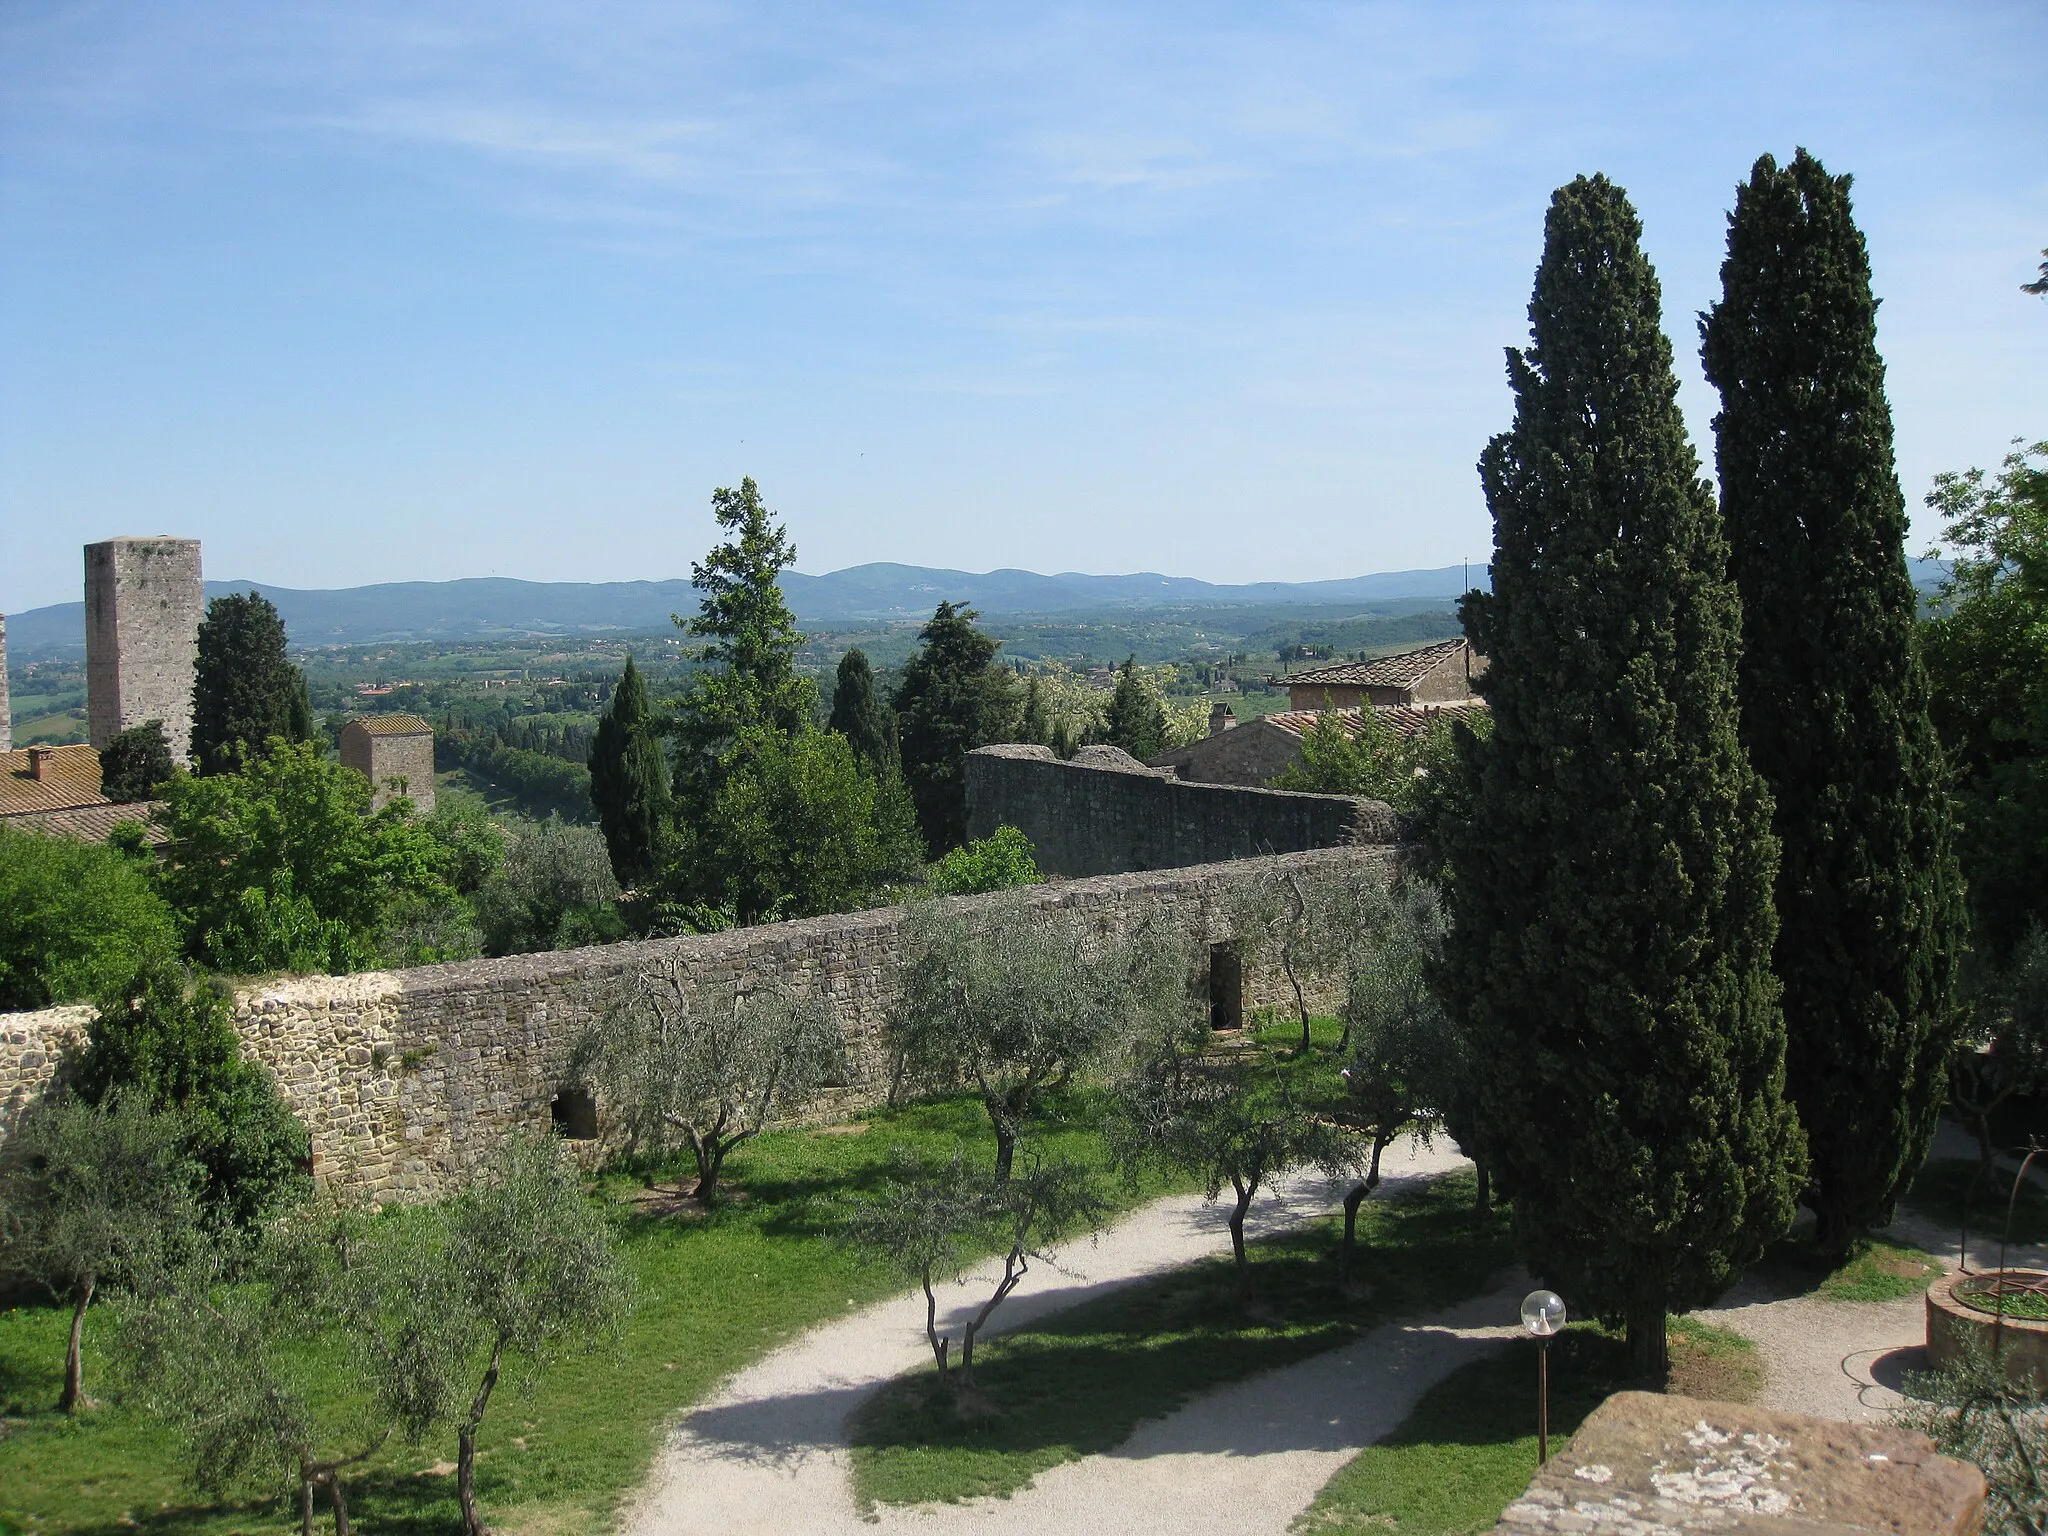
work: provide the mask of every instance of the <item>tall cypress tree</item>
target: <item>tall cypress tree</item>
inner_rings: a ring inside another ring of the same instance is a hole
[[[975,627],[975,610],[943,601],[920,633],[921,646],[907,664],[894,698],[904,775],[917,809],[920,830],[934,858],[964,843],[966,835],[965,757],[968,750],[1010,739],[1018,722],[1017,690],[1013,674],[993,662],[1000,643]]]
[[[1490,588],[1463,601],[1465,631],[1490,661],[1482,686],[1495,723],[1488,740],[1461,732],[1460,763],[1471,814],[1444,832],[1454,928],[1440,980],[1475,1049],[1478,1151],[1513,1202],[1517,1242],[1528,1263],[1583,1310],[1625,1325],[1638,1369],[1665,1366],[1667,1313],[1707,1303],[1789,1226],[1804,1159],[1797,1120],[1782,1095],[1785,1037],[1771,955],[1776,854],[1768,793],[1744,756],[1737,730],[1736,681],[1740,616],[1717,512],[1683,429],[1655,274],[1639,248],[1640,224],[1623,192],[1603,177],[1580,178],[1554,194],[1530,307],[1532,347],[1507,354],[1515,423],[1488,445],[1479,465],[1497,536]]]
[[[193,700],[192,753],[201,774],[230,772],[247,752],[259,752],[271,737],[295,740],[294,714],[303,678],[286,657],[286,629],[276,607],[258,593],[222,595],[211,600],[197,633],[197,658]]]
[[[873,669],[862,649],[855,647],[848,649],[838,665],[833,703],[828,723],[829,728],[845,736],[859,759],[872,771],[879,774],[894,760],[889,717],[876,693]]]
[[[1723,512],[1742,606],[1741,731],[1752,762],[1771,788],[1782,855],[1775,891],[1780,926],[1774,951],[1789,1032],[1788,1088],[1803,1121],[1812,1160],[1809,1194],[1824,1251],[1842,1256],[1858,1232],[1886,1225],[1898,1197],[1927,1153],[1945,1088],[1942,1066],[1955,1023],[1954,970],[1965,926],[1942,753],[1929,716],[1929,684],[1915,652],[1916,597],[1905,562],[1906,508],[1897,479],[1866,245],[1852,215],[1849,176],[1835,177],[1802,148],[1788,167],[1760,157],[1730,216],[1723,299],[1702,322],[1703,362],[1724,403],[1715,423]]]
[[[1108,742],[1119,747],[1141,762],[1148,762],[1166,750],[1167,721],[1162,701],[1134,674],[1135,659],[1132,655],[1121,668],[1118,682],[1105,715],[1104,734]]]
[[[599,721],[590,756],[590,793],[619,884],[628,890],[642,884],[656,872],[661,835],[671,809],[669,772],[643,682],[630,655],[614,690],[609,709]]]

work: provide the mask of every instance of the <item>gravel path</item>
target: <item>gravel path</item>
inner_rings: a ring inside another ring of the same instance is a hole
[[[629,1536],[738,1536],[742,1534],[1001,1531],[1032,1507],[1035,1529],[1090,1529],[1113,1533],[1282,1530],[1344,1459],[1397,1424],[1424,1388],[1485,1345],[1479,1322],[1514,1315],[1498,1296],[1455,1310],[1438,1325],[1389,1325],[1344,1350],[1225,1389],[1141,1430],[1123,1450],[1041,1474],[1035,1487],[1008,1500],[881,1510],[879,1523],[858,1517],[849,1491],[846,1415],[875,1387],[927,1361],[921,1293],[910,1293],[820,1328],[742,1371],[679,1425],[623,1524]],[[1188,1262],[1229,1251],[1222,1210],[1193,1196],[1157,1201],[1060,1256],[1060,1274],[1040,1269],[996,1316],[1006,1329]],[[1282,1230],[1335,1208],[1343,1184],[1292,1177],[1254,1207],[1247,1235]],[[1411,1142],[1389,1150],[1382,1194],[1466,1164],[1444,1141],[1431,1150]],[[957,1291],[954,1320],[985,1296],[990,1277],[978,1275]]]

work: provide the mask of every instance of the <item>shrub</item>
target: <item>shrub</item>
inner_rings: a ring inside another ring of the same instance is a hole
[[[620,894],[606,842],[599,829],[550,820],[525,824],[511,837],[500,868],[478,889],[475,901],[486,953],[496,955],[532,952],[624,937],[624,926],[613,905]]]
[[[150,800],[177,773],[161,720],[150,720],[114,735],[100,754],[102,794],[117,804]]]
[[[121,984],[145,964],[175,955],[179,939],[174,914],[154,889],[144,866],[113,848],[0,827],[0,1010],[34,1009],[89,998]]]
[[[1035,849],[1027,836],[1015,826],[1002,826],[989,836],[952,850],[932,865],[926,877],[927,888],[936,895],[953,896],[995,891],[1040,883],[1043,877],[1035,862]]]

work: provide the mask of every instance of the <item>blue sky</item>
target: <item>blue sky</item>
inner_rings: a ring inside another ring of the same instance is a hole
[[[710,541],[709,490],[751,472],[789,523],[808,571],[874,560],[1290,580],[1486,559],[1491,534],[1472,464],[1510,414],[1500,349],[1518,342],[1548,194],[1575,173],[1603,169],[1631,191],[1661,276],[1695,442],[1710,463],[1711,394],[1699,377],[1694,315],[1715,297],[1726,207],[1756,154],[1806,145],[1856,182],[1875,267],[1905,487],[1916,505],[1936,470],[1995,461],[2013,435],[2048,436],[2048,304],[2018,293],[2048,242],[2048,6],[2028,4],[1320,4],[866,5],[230,0],[8,0],[0,9],[0,611],[77,598],[81,542],[128,531],[202,536],[209,575],[305,587],[484,574],[590,580],[682,575]]]

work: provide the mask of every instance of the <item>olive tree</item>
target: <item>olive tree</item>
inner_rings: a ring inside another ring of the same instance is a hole
[[[1193,970],[1188,936],[1172,919],[1155,912],[1123,932],[1103,929],[1081,913],[1010,898],[981,905],[938,901],[914,907],[906,922],[901,993],[885,1024],[888,1041],[909,1076],[931,1088],[966,1086],[979,1095],[995,1132],[997,1180],[1011,1175],[1017,1141],[1045,1095],[1161,1021],[1189,1016]]]
[[[202,1172],[185,1151],[185,1128],[177,1116],[154,1113],[141,1094],[123,1094],[96,1106],[68,1096],[36,1101],[22,1115],[0,1156],[0,1214],[4,1214],[4,1266],[36,1279],[73,1306],[59,1409],[68,1415],[91,1405],[83,1388],[82,1341],[86,1312],[103,1287],[144,1285],[165,1276],[192,1238],[199,1215],[197,1188]]]
[[[1972,978],[1973,1009],[1950,1060],[1949,1103],[1970,1127],[1978,1139],[1981,1177],[1991,1184],[1996,1154],[1991,1119],[2010,1100],[2048,1088],[2048,934],[2037,924],[2027,930],[2002,968],[1987,965]]]
[[[1257,1046],[1218,1050],[1194,1049],[1191,1035],[1165,1039],[1120,1083],[1109,1135],[1113,1160],[1133,1180],[1147,1163],[1200,1177],[1212,1202],[1227,1184],[1235,1196],[1228,1220],[1241,1302],[1250,1300],[1252,1284],[1243,1224],[1257,1194],[1277,1173],[1306,1164],[1333,1177],[1359,1169],[1359,1139],[1309,1106],[1297,1091],[1288,1066],[1274,1053]]]
[[[628,978],[577,1048],[575,1072],[598,1089],[607,1117],[613,1117],[633,1150],[661,1162],[687,1145],[696,1168],[695,1198],[708,1205],[716,1196],[725,1161],[732,1150],[758,1134],[778,1110],[843,1072],[844,1039],[823,999],[813,993],[735,991],[728,1000],[707,1001],[677,955]]]
[[[874,1195],[854,1199],[844,1213],[840,1235],[851,1245],[882,1254],[921,1285],[927,1304],[926,1333],[941,1381],[958,1393],[973,1388],[974,1345],[998,1306],[1022,1284],[1032,1261],[1047,1258],[1054,1244],[1075,1230],[1096,1224],[1105,1208],[1091,1171],[1063,1160],[1047,1163],[1027,1152],[1023,1168],[1002,1179],[970,1167],[959,1153],[947,1164],[928,1164],[898,1148],[893,1171]],[[962,1324],[957,1373],[951,1369],[951,1335],[939,1327],[936,1284],[963,1279],[971,1259],[992,1248],[1003,1254],[1003,1267],[991,1294]]]
[[[1926,1434],[1941,1453],[1973,1463],[1984,1473],[1986,1488],[1982,1522],[1983,1536],[2041,1536],[2048,1531],[2048,1406],[2031,1374],[2013,1374],[2006,1363],[1979,1341],[1975,1330],[1962,1330],[1958,1357],[1941,1369],[1907,1376],[1905,1402],[1892,1413],[1895,1424]]]

